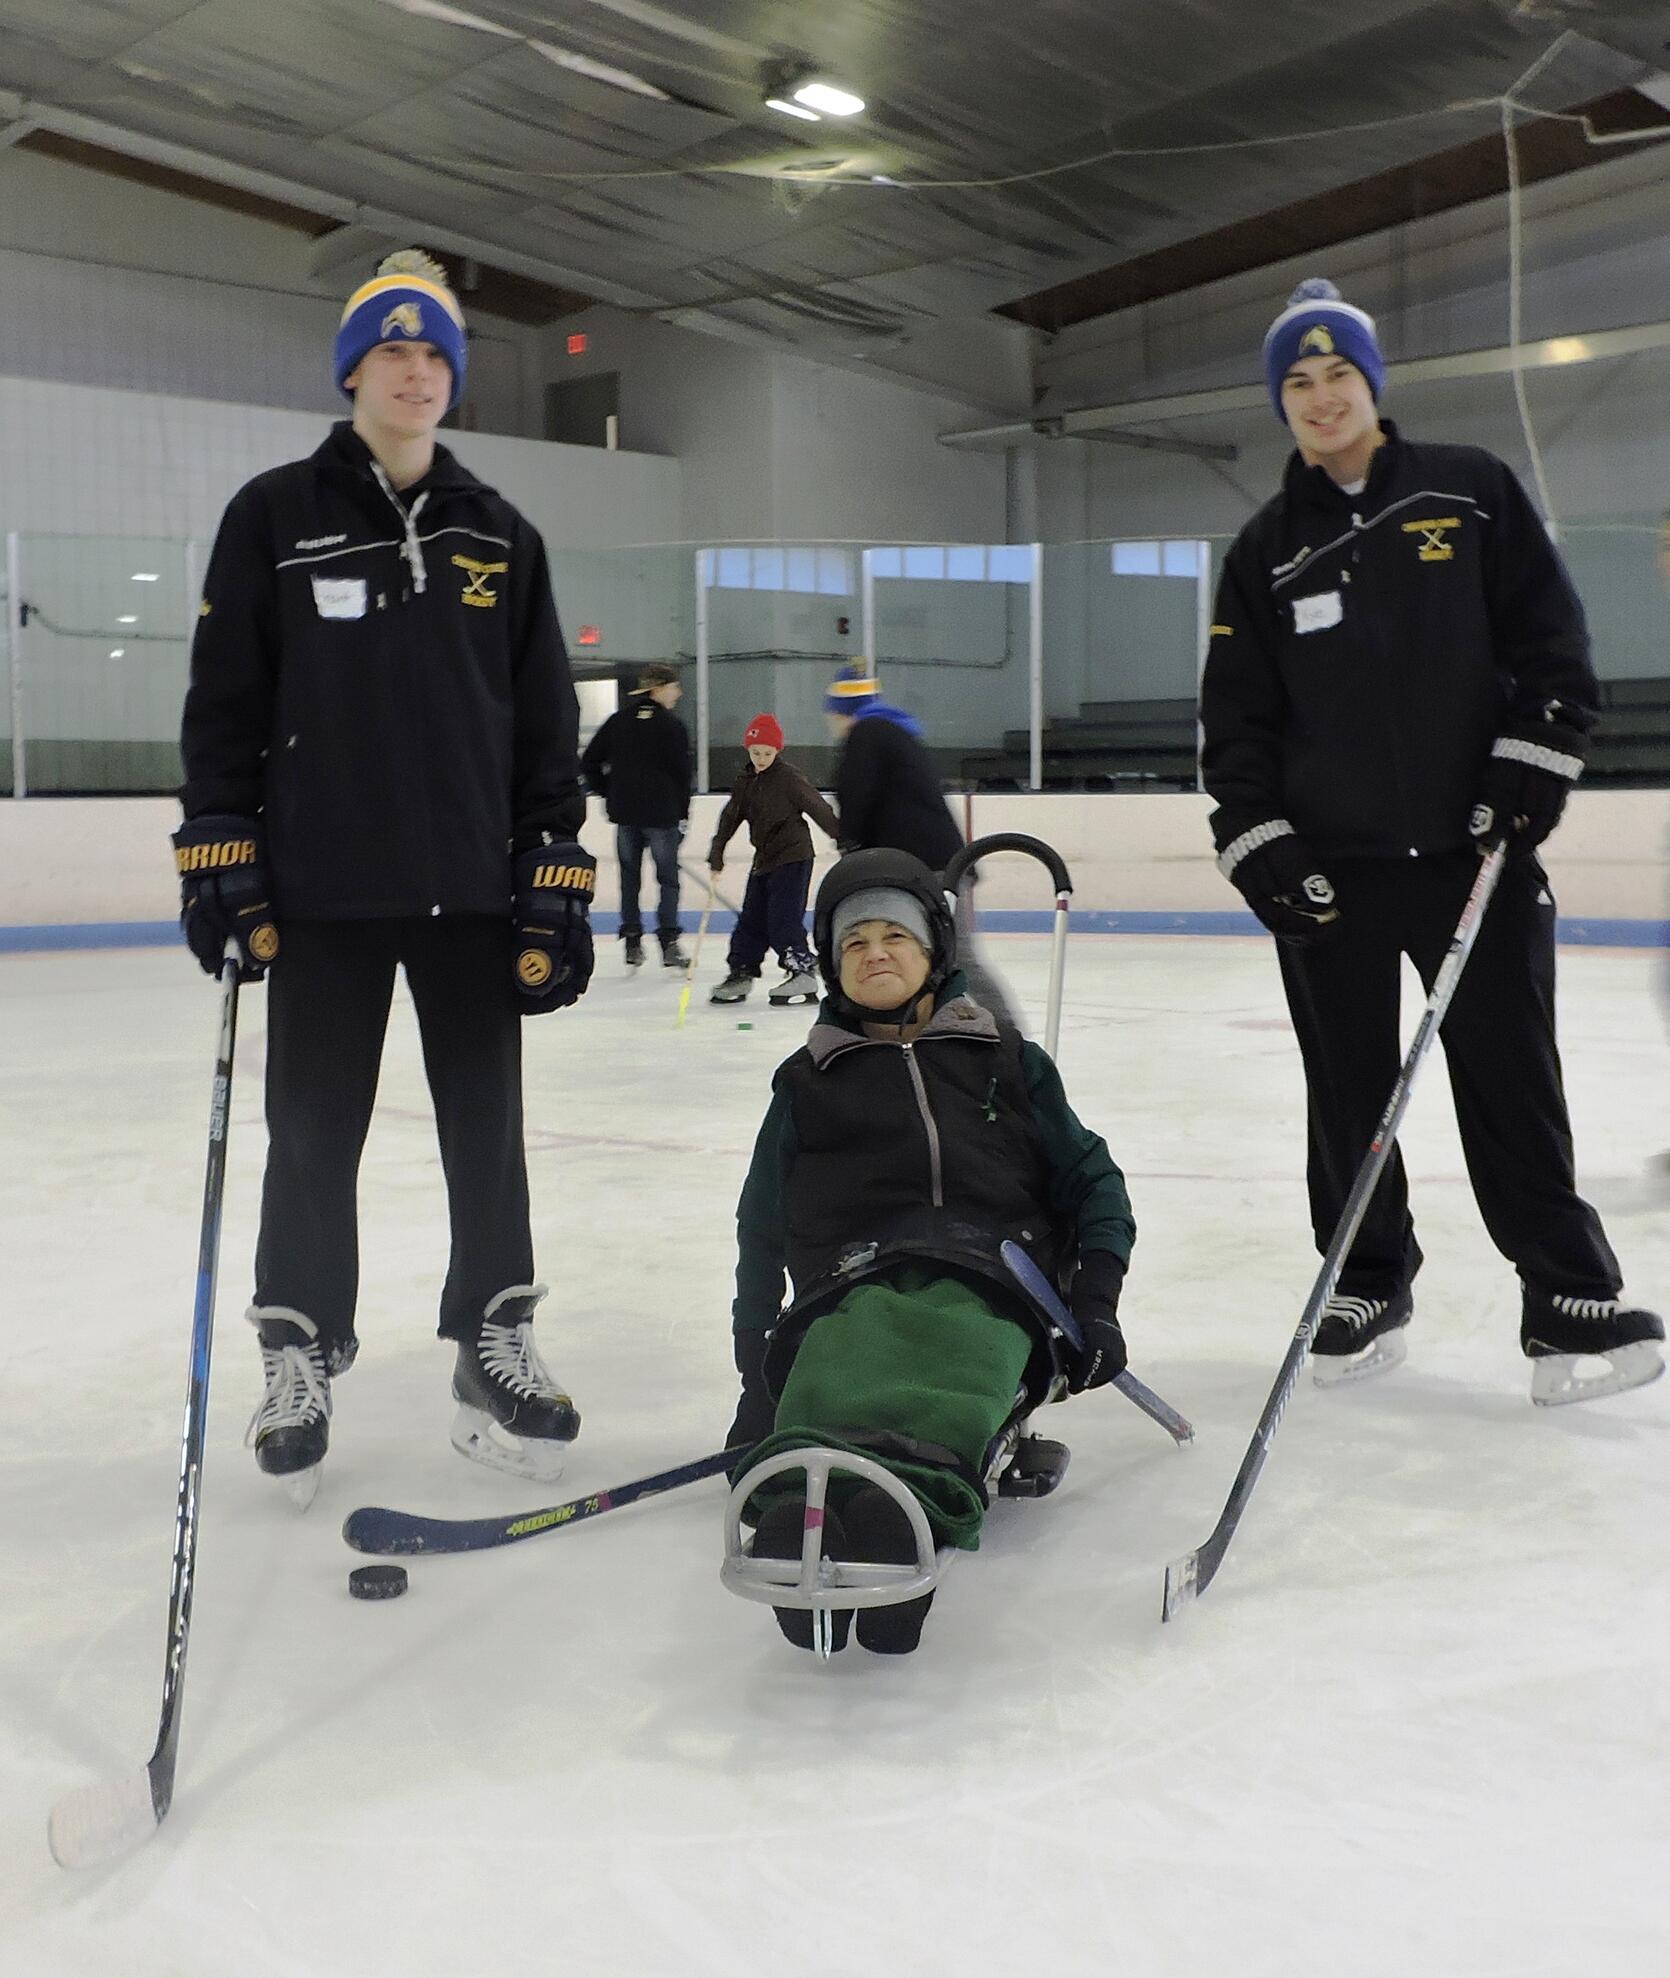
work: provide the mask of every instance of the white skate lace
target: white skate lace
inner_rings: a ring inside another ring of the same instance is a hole
[[[476,1348],[477,1361],[486,1374],[515,1393],[530,1398],[568,1402],[568,1398],[543,1362],[533,1341],[531,1321],[523,1320],[513,1324],[484,1322]]]
[[[302,1426],[316,1416],[330,1417],[332,1402],[322,1354],[316,1343],[261,1349],[265,1391],[246,1431],[245,1446],[252,1446],[260,1435],[270,1430]]]
[[[1619,1309],[1619,1301],[1615,1299],[1589,1299],[1560,1295],[1551,1295],[1550,1302],[1553,1308],[1565,1316],[1588,1320],[1599,1320],[1615,1316]]]
[[[1373,1299],[1349,1296],[1336,1296],[1328,1301],[1323,1314],[1323,1322],[1338,1320],[1352,1333],[1363,1331],[1370,1323],[1387,1309],[1390,1301],[1386,1299]]]

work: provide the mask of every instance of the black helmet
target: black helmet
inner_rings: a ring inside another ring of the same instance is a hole
[[[833,929],[836,908],[858,894],[875,891],[903,892],[922,907],[931,934],[930,969],[924,992],[937,992],[949,978],[957,962],[956,929],[950,903],[937,875],[911,854],[891,848],[874,848],[848,853],[827,873],[817,892],[813,916],[813,934],[818,968],[832,1001],[840,1009],[856,1011],[842,992]],[[877,1021],[903,1021],[902,1013],[860,1011]]]

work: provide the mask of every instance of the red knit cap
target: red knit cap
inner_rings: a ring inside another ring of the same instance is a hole
[[[767,746],[780,752],[784,746],[784,733],[779,721],[771,713],[761,713],[751,721],[745,733],[744,742],[745,748],[760,745]]]

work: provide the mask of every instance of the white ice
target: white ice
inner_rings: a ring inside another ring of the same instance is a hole
[[[584,1006],[528,1025],[528,1121],[547,1355],[585,1410],[566,1478],[543,1496],[448,1449],[450,1352],[431,1339],[446,1225],[410,1004],[399,999],[363,1179],[363,1352],[339,1399],[325,1487],[299,1519],[240,1446],[258,1386],[247,1304],[261,1165],[262,993],[246,996],[237,1078],[198,1585],[176,1806],[156,1840],[116,1868],[70,1876],[47,1856],[46,1811],[67,1790],[141,1765],[154,1737],[214,1023],[214,989],[172,950],[0,959],[0,1250],[6,1342],[0,1500],[0,1965],[9,1978],[453,1978],[485,1971],[644,1978],[1130,1974],[1132,1978],[1567,1978],[1670,1970],[1663,1883],[1670,1805],[1664,1654],[1670,1635],[1670,1381],[1588,1407],[1532,1409],[1513,1278],[1480,1229],[1461,1167],[1441,1064],[1429,1063],[1405,1132],[1426,1264],[1407,1365],[1377,1385],[1297,1396],[1218,1582],[1178,1623],[1159,1624],[1163,1568],[1216,1518],[1316,1269],[1302,1198],[1302,1086],[1264,941],[1082,937],[1071,944],[1062,1061],[1070,1092],[1125,1165],[1142,1233],[1124,1307],[1135,1369],[1198,1424],[1187,1453],[1107,1391],[1055,1412],[1074,1462],[1058,1497],[994,1509],[983,1548],[949,1574],[915,1658],[885,1662],[853,1647],[822,1669],[717,1582],[723,1486],[713,1482],[494,1554],[413,1561],[410,1594],[389,1605],[351,1603],[340,1519],[368,1501],[462,1516],[553,1502],[697,1456],[721,1443],[734,1399],[728,1340],[732,1211],[772,1068],[804,1032],[805,1012],[695,1007],[676,1028],[677,979],[649,968],[628,979],[610,942]],[[1643,1303],[1670,1304],[1670,1199],[1646,1179],[1670,1132],[1658,955],[1576,950],[1562,956],[1562,1035],[1582,1173]],[[994,945],[1036,1012],[1046,944],[1013,936]]]

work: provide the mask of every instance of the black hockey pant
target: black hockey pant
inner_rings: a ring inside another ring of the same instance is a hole
[[[1572,1140],[1554,1032],[1555,907],[1543,870],[1533,857],[1507,862],[1441,1030],[1467,1170],[1487,1231],[1523,1278],[1549,1291],[1589,1297],[1613,1297],[1621,1286],[1618,1266],[1595,1211],[1576,1193]],[[1479,866],[1471,850],[1404,860],[1329,860],[1342,921],[1334,938],[1310,950],[1280,943],[1281,972],[1308,1079],[1309,1204],[1318,1250],[1326,1251],[1399,1072],[1400,955],[1410,956],[1429,994]],[[1392,1296],[1420,1268],[1401,1153],[1394,1145],[1341,1274],[1341,1292],[1366,1297]]]
[[[533,1268],[521,1103],[521,1022],[512,985],[510,930],[501,918],[463,916],[332,922],[283,920],[281,955],[269,973],[266,1103],[269,1143],[256,1262],[256,1305],[291,1307],[314,1321],[326,1346],[352,1337],[358,1280],[357,1172],[373,1106],[396,967],[403,965],[416,1012],[427,1079],[433,1101],[450,1212],[451,1256],[440,1308],[440,1335],[457,1338],[473,1330],[489,1301],[503,1289],[530,1283]]]

